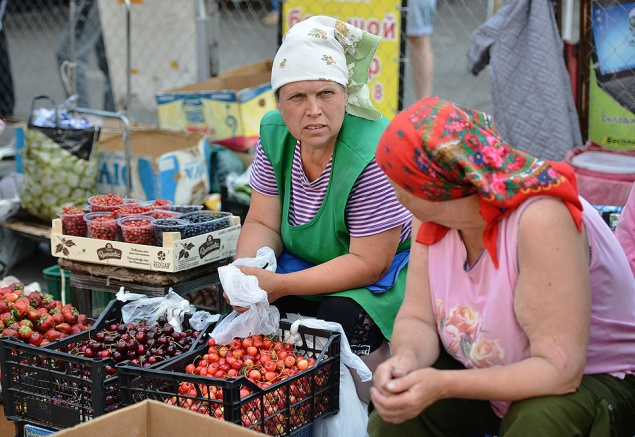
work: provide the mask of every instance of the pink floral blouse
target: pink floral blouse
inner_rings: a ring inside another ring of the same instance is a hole
[[[517,254],[518,222],[524,208],[541,197],[537,197],[524,202],[515,212],[500,222],[497,244],[500,266],[496,270],[488,253],[484,252],[470,269],[466,264],[466,252],[458,232],[453,229],[439,242],[430,246],[429,276],[438,332],[446,351],[468,368],[483,368],[514,363],[529,357],[530,351],[528,339],[516,320],[513,307],[514,293],[519,274]],[[626,373],[635,373],[635,299],[635,281],[623,252],[610,229],[589,203],[582,200],[584,208],[583,222],[589,234],[591,250],[592,311],[590,337],[585,374],[607,373],[623,378]],[[492,406],[497,415],[504,417],[510,402],[491,401]]]

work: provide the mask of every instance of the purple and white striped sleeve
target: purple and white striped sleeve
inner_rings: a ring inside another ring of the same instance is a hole
[[[253,190],[268,196],[279,196],[273,167],[263,150],[259,139],[256,149],[251,169],[249,182]]]
[[[352,237],[363,237],[377,234],[401,225],[402,226],[400,242],[405,241],[411,234],[411,222],[412,216],[410,212],[398,202],[393,189],[385,175],[373,159],[364,170],[354,185],[347,204],[346,213],[348,229]]]

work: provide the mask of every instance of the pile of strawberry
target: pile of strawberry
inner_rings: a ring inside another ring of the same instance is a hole
[[[0,289],[0,337],[14,337],[34,346],[42,346],[52,342],[80,332],[91,327],[85,314],[80,314],[78,310],[71,304],[64,305],[60,300],[55,300],[52,295],[34,291],[27,293],[24,289],[24,283],[16,282]]]

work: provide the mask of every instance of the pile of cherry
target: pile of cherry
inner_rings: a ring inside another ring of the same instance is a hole
[[[180,332],[175,331],[174,327],[168,323],[166,317],[160,316],[155,324],[149,325],[144,321],[136,323],[112,323],[105,328],[96,332],[90,337],[76,344],[70,353],[88,358],[111,358],[117,363],[127,360],[144,367],[148,367],[157,363],[182,354],[188,351],[196,343],[203,344],[204,340],[200,335],[200,330],[187,329]],[[114,366],[106,366],[106,375],[112,375],[117,374]]]

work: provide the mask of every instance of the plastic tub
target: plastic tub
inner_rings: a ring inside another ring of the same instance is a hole
[[[182,213],[188,213],[192,212],[201,211],[204,207],[204,205],[181,204],[180,204],[173,204],[168,207],[169,211],[174,211]]]
[[[175,211],[171,211],[167,209],[162,209],[158,208],[160,209],[154,209],[150,214],[153,218],[158,219],[176,219],[180,218],[183,214]]]
[[[154,199],[156,200],[152,200],[141,202],[140,204],[144,206],[152,206],[154,210],[155,209],[169,209],[169,207],[174,203],[170,200],[162,199]]]
[[[87,211],[80,208],[69,208],[65,207],[62,212],[58,214],[62,222],[63,234],[66,235],[82,237],[86,237],[87,233],[87,225],[84,216]]]
[[[84,215],[84,219],[87,224],[87,235],[89,238],[106,240],[119,241],[120,229],[116,217],[110,212],[103,212],[91,212]]]
[[[117,215],[117,218],[120,218],[133,215],[146,215],[150,216],[154,210],[154,207],[148,205],[144,206],[144,205],[133,203],[126,203],[118,208],[116,211]]]
[[[159,247],[163,245],[163,232],[179,232],[183,238],[186,229],[189,224],[190,223],[186,220],[175,218],[177,219],[156,219],[153,224],[154,230],[154,235],[156,243]]]
[[[186,228],[184,238],[188,238],[193,236],[200,235],[216,231],[230,226],[230,219],[232,214],[229,212],[204,210],[185,214],[181,218],[188,221],[189,224]]]
[[[112,212],[116,210],[125,204],[140,203],[135,199],[125,199],[116,194],[110,193],[106,194],[101,194],[93,196],[88,199],[88,204],[89,202],[91,212],[99,212],[103,211]]]
[[[122,236],[124,242],[134,244],[151,245],[155,245],[154,232],[154,228],[153,224],[155,220],[153,217],[146,215],[130,215],[118,219],[118,223],[121,229]]]

